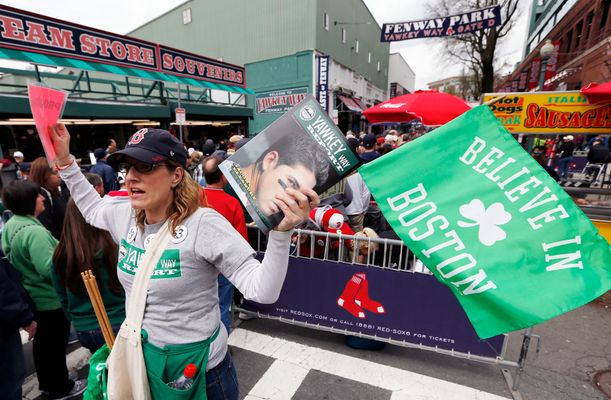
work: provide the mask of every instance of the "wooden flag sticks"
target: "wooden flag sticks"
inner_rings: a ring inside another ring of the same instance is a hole
[[[90,298],[103,335],[106,343],[111,350],[114,343],[114,334],[107,315],[98,287],[96,280],[91,270],[86,271],[81,273],[86,289]]]

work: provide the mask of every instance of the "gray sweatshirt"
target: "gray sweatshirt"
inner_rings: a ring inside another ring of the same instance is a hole
[[[249,299],[261,303],[274,303],[279,296],[286,273],[291,232],[270,232],[266,254],[261,263],[254,258],[255,252],[248,243],[220,214],[209,208],[200,208],[176,229],[157,265],[150,280],[143,324],[151,343],[160,347],[170,344],[185,344],[204,340],[212,335],[220,324],[221,330],[216,340],[212,343],[207,371],[222,361],[227,350],[227,333],[220,321],[218,298],[217,277],[220,272]],[[125,289],[128,302],[138,263],[151,240],[164,223],[146,224],[143,231],[137,227],[134,212],[130,202],[121,203],[104,201],[84,177],[77,165],[73,164],[59,173],[66,183],[79,209],[89,224],[108,231],[119,245],[118,276]]]

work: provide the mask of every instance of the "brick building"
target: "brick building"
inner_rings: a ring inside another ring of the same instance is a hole
[[[544,90],[577,90],[591,82],[601,83],[611,80],[611,22],[609,17],[611,0],[579,0],[549,1],[539,0],[533,2],[530,19],[529,32],[527,39],[524,58],[511,74],[498,81],[495,88],[496,91],[521,91],[538,90],[541,63],[539,51],[546,40],[550,40],[557,48],[548,62],[545,77]]]

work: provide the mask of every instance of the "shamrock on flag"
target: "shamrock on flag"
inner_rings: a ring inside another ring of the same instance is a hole
[[[505,224],[511,220],[512,216],[504,210],[502,203],[494,203],[487,210],[481,200],[477,199],[473,199],[470,203],[460,207],[460,215],[474,222],[465,222],[459,219],[458,226],[466,228],[479,226],[478,238],[481,243],[486,246],[493,246],[497,241],[506,239],[506,232],[498,226]]]
[[[359,170],[384,215],[396,233],[439,280],[450,288],[457,297],[479,336],[486,338],[510,331],[531,326],[580,306],[605,293],[611,286],[611,254],[609,245],[570,197],[514,139],[494,116],[487,106],[478,106],[445,125],[363,166]]]

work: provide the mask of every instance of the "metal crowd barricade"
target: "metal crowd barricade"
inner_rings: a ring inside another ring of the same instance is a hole
[[[431,274],[401,240],[383,238],[359,237],[348,235],[308,230],[297,229],[294,234],[291,249],[291,256],[301,258],[317,259],[330,263],[345,263],[356,264],[379,269],[385,269],[414,274]],[[537,339],[536,353],[539,354],[540,342],[540,336],[532,334],[532,327],[524,331],[521,350],[517,361],[509,360],[505,358],[508,335],[504,335],[503,350],[495,357],[488,357],[430,346],[403,341],[372,335],[363,334],[359,332],[352,332],[347,329],[339,329],[282,317],[273,316],[239,307],[234,307],[237,311],[313,329],[322,330],[340,334],[356,336],[406,347],[436,352],[458,358],[499,365],[501,369],[514,398],[521,398],[517,390],[532,338]],[[249,226],[249,236],[251,245],[260,253],[264,252],[267,244],[265,236],[256,228]],[[353,241],[352,249],[359,249],[366,246],[364,253],[349,250],[345,245],[347,241]],[[300,246],[302,239],[308,239],[308,245],[305,249]],[[337,249],[332,245],[332,241],[338,241]],[[514,377],[508,369],[516,370]]]
[[[353,263],[357,263],[384,268],[389,268],[397,270],[409,271],[418,261],[401,240],[381,238],[362,237],[358,237],[351,235],[337,234],[333,233],[299,229],[295,231],[298,244],[304,237],[309,240],[310,248],[309,255],[303,255],[300,246],[296,246],[294,255],[298,257],[304,257],[315,258],[314,254],[317,242],[322,242],[323,252],[323,259],[327,261],[341,261]],[[353,241],[355,248],[367,247],[366,255],[362,256],[363,260],[359,263],[359,256],[358,252],[348,250],[345,245],[346,241]],[[336,239],[339,241],[338,251],[335,255],[331,250],[331,241]],[[382,260],[379,264],[373,262],[377,260]]]

